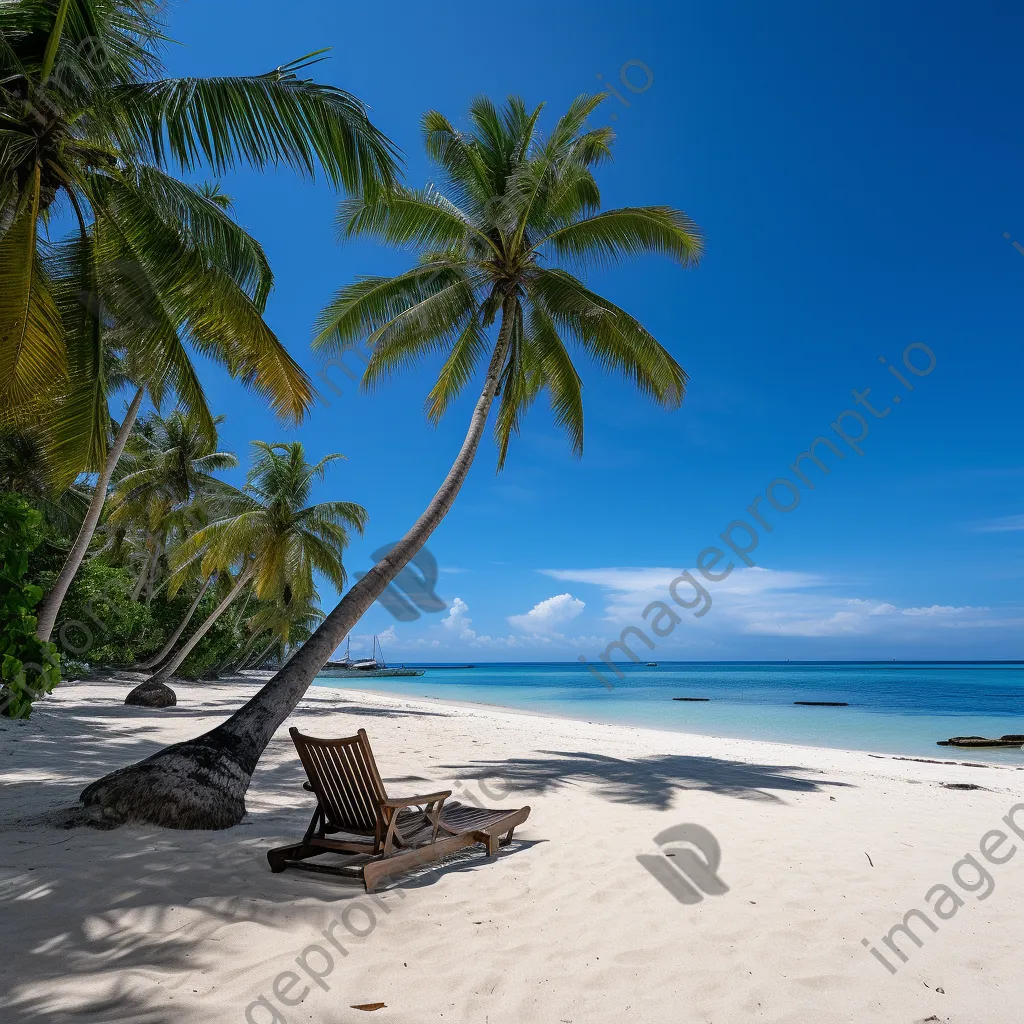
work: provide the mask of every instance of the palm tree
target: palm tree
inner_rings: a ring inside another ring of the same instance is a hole
[[[232,489],[212,474],[238,466],[234,453],[219,450],[216,434],[211,438],[205,423],[193,413],[176,408],[167,418],[154,413],[139,424],[122,459],[114,489],[109,499],[108,527],[140,526],[145,537],[145,551],[136,586],[136,599],[144,586],[148,587],[150,599],[162,555],[174,547],[174,536],[185,537],[208,521],[211,505],[219,499],[225,501]],[[224,422],[224,416],[217,416],[213,421],[214,430]]]
[[[218,579],[218,574],[214,573],[202,581],[192,601],[176,627],[170,634],[162,647],[157,653],[135,667],[139,671],[148,671],[156,668],[168,657],[195,614],[200,604],[211,586],[215,585]]]
[[[115,545],[130,526],[138,528],[145,538],[145,556],[138,572],[137,591],[155,581],[161,553],[172,550],[180,539],[188,536],[224,511],[228,498],[235,491],[212,474],[238,465],[234,453],[219,450],[216,436],[211,440],[202,422],[188,411],[178,409],[165,418],[155,413],[138,422],[119,467],[104,528]],[[215,578],[215,574],[196,580],[197,591],[188,609],[159,651],[137,667],[141,670],[155,669],[174,648]],[[215,429],[224,421],[223,415],[213,420]]]
[[[266,603],[255,612],[249,623],[251,634],[248,642],[236,661],[236,669],[254,668],[263,663],[272,651],[283,660],[289,647],[306,640],[324,617],[323,611],[313,602],[300,602],[293,600],[287,604],[282,601]],[[266,644],[262,649],[258,648],[265,640]]]
[[[254,459],[244,490],[238,494],[230,513],[204,527],[183,541],[172,555],[172,565],[181,569],[199,558],[203,577],[237,566],[236,582],[194,634],[157,671],[143,686],[157,685],[168,679],[222,614],[251,582],[256,599],[277,601],[284,607],[305,608],[318,597],[312,573],[319,572],[341,591],[347,580],[341,557],[349,539],[348,529],[363,531],[367,517],[365,509],[353,503],[337,501],[309,504],[314,484],[323,480],[328,466],[345,456],[332,454],[311,465],[307,460],[302,442],[272,444],[253,441]]]
[[[218,728],[96,782],[82,793],[83,803],[102,806],[107,814],[187,827],[227,827],[245,815],[244,794],[262,751],[345,635],[421,547],[451,507],[476,455],[494,399],[502,392],[494,426],[501,464],[526,408],[545,390],[576,455],[584,444],[581,381],[565,343],[570,343],[602,368],[620,373],[643,393],[669,409],[681,404],[687,377],[678,363],[634,318],[554,262],[561,260],[586,268],[648,253],[667,255],[686,268],[696,264],[702,252],[701,232],[685,214],[664,206],[600,210],[600,195],[592,169],[610,156],[611,129],[586,127],[600,97],[579,97],[544,139],[536,131],[540,108],[531,112],[515,97],[500,112],[488,99],[475,100],[470,109],[471,133],[461,133],[437,111],[425,114],[422,124],[427,153],[439,164],[442,180],[438,187],[363,194],[341,205],[339,223],[344,236],[374,235],[395,246],[420,248],[420,263],[396,277],[363,278],[343,288],[321,318],[316,345],[324,352],[344,350],[365,334],[372,353],[363,381],[370,387],[429,353],[445,353],[443,367],[427,398],[427,417],[435,422],[483,368],[483,382],[463,445],[449,473],[419,519],[396,547],[353,586],[305,644],[249,702]],[[187,775],[187,790],[177,783]]]
[[[214,188],[193,188],[171,174],[205,165],[217,175],[241,164],[259,168],[284,164],[310,176],[319,168],[334,185],[356,190],[393,182],[395,149],[370,123],[362,105],[348,93],[298,77],[323,51],[255,77],[166,79],[158,53],[164,42],[161,0],[9,0],[0,7],[0,420],[7,424],[46,421],[52,470],[67,483],[82,471],[99,472],[93,501],[65,566],[39,611],[39,636],[46,638],[98,523],[110,478],[147,390],[156,405],[169,390],[195,412],[207,408],[184,341],[190,342],[260,392],[281,415],[298,420],[312,399],[308,381],[261,319],[272,280],[263,250],[229,217],[224,197]],[[115,347],[126,353],[133,393],[119,430],[110,440],[106,356]],[[39,229],[65,209],[78,231],[53,247],[42,242]]]

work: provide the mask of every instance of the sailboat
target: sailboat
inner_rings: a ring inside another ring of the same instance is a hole
[[[425,671],[400,667],[387,667],[379,640],[375,634],[369,659],[352,660],[350,650],[350,637],[346,638],[346,651],[344,659],[337,661],[327,661],[320,674],[333,678],[422,676]]]

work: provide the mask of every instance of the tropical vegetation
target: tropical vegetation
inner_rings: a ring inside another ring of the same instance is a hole
[[[0,9],[0,427],[31,428],[45,452],[52,485],[61,491],[83,473],[98,473],[88,509],[63,565],[38,610],[38,636],[49,640],[62,603],[91,544],[116,466],[145,398],[158,408],[172,397],[212,435],[214,421],[191,357],[195,350],[221,363],[231,375],[256,390],[284,420],[300,421],[313,399],[309,380],[262,318],[273,280],[263,248],[232,219],[230,201],[215,184],[196,186],[180,177],[202,168],[216,175],[240,165],[261,168],[285,164],[306,175],[323,174],[340,188],[371,190],[394,182],[396,152],[349,93],[299,77],[323,52],[251,77],[167,78],[160,55],[166,43],[163,2],[147,0],[7,0]],[[119,425],[112,430],[110,398],[126,387],[132,397]]]

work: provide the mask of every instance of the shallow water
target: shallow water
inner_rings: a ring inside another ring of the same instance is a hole
[[[622,665],[623,680],[607,673],[616,686],[609,691],[580,664],[482,664],[470,669],[426,665],[423,677],[375,678],[366,680],[317,678],[318,685],[496,705],[533,712],[615,724],[627,724],[696,733],[908,755],[1024,764],[1024,751],[1016,748],[969,750],[936,746],[936,741],[958,735],[997,736],[1024,733],[1024,663],[851,663],[661,663],[656,667]],[[849,702],[849,707],[794,707],[796,700]],[[710,697],[707,703],[672,701],[676,697]]]

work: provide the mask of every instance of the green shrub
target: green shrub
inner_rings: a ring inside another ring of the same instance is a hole
[[[61,607],[53,637],[62,655],[94,665],[130,665],[142,654],[148,651],[160,634],[155,628],[150,608],[143,602],[133,601],[131,596],[134,582],[129,570],[104,564],[91,557],[82,563]],[[44,574],[43,580],[48,581],[50,574]]]
[[[0,494],[0,714],[14,718],[28,718],[34,700],[52,691],[60,681],[60,659],[54,644],[36,639],[37,620],[34,610],[45,591],[25,580],[29,553],[42,541],[42,515],[16,493]]]

